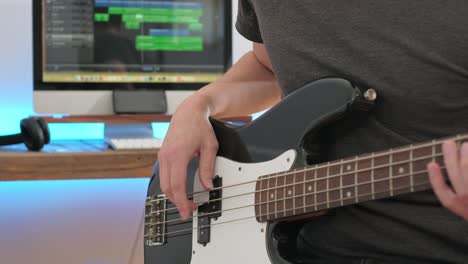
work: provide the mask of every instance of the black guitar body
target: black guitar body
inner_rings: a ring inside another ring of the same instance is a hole
[[[344,117],[349,113],[355,110],[369,110],[373,104],[372,100],[366,100],[362,95],[360,90],[348,81],[337,78],[328,78],[309,83],[283,99],[281,102],[250,124],[242,127],[237,127],[215,120],[211,120],[214,129],[219,142],[218,156],[241,162],[256,163],[271,160],[288,150],[294,149],[299,153],[293,167],[302,166],[320,161],[318,138],[322,129],[333,122]],[[145,264],[158,264],[163,263],[190,264],[192,255],[192,232],[183,231],[180,236],[168,238],[165,244],[161,246],[149,246],[146,242],[144,250]],[[267,233],[267,246],[272,264],[294,263],[294,250],[295,238],[288,242],[288,237],[296,237],[301,223],[281,223],[269,223]],[[162,194],[159,187],[159,171],[156,163],[148,191],[148,196],[152,196]],[[190,194],[193,190],[194,176],[198,166],[198,159],[190,161],[187,178],[187,190]],[[168,232],[192,229],[192,221],[181,224],[168,227]],[[179,214],[169,214],[167,220],[179,219]]]

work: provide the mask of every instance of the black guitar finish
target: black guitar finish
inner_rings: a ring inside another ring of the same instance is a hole
[[[298,154],[295,165],[297,167],[306,165],[311,158],[310,154],[304,150],[305,139],[318,134],[320,130],[328,124],[343,117],[354,109],[370,109],[372,102],[365,100],[358,89],[346,80],[335,78],[329,78],[313,82],[304,86],[285,98],[278,104],[249,125],[242,127],[237,127],[215,120],[211,120],[214,129],[219,143],[218,155],[236,161],[254,163],[270,160],[291,149],[295,149]],[[145,258],[145,264],[162,263],[189,264],[191,260],[192,248],[192,232],[184,232],[175,238],[169,237],[166,244],[159,246],[149,246],[145,244],[144,252]],[[295,254],[292,252],[282,252],[277,249],[282,246],[278,243],[277,224],[269,224],[268,233],[268,246],[272,263],[291,263],[282,259],[286,256]],[[148,192],[148,196],[161,194],[159,183],[158,164],[156,164]],[[194,177],[198,164],[198,159],[190,161],[187,178],[187,190],[190,194],[193,190]],[[188,222],[174,226],[168,227],[167,233],[192,228],[192,223]],[[178,214],[170,214],[167,220],[180,218]]]

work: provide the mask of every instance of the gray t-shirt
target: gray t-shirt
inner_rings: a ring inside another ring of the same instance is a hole
[[[378,102],[370,117],[356,122],[347,129],[337,129],[330,141],[329,158],[336,159],[367,152],[371,152],[420,141],[468,132],[468,0],[430,0],[419,1],[385,0],[240,0],[239,11],[236,27],[241,34],[252,41],[265,44],[276,75],[285,96],[306,83],[328,76],[339,76],[376,89],[379,96]],[[448,263],[468,263],[468,223],[442,207],[431,190],[337,209],[326,216],[307,222],[298,239],[301,254],[308,257],[326,258],[332,256],[342,256],[351,261],[352,257],[392,263],[428,263],[432,261]]]

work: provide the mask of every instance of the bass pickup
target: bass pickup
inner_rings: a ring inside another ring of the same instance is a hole
[[[197,242],[205,246],[210,242],[211,224],[211,219],[217,220],[221,216],[222,208],[222,177],[216,176],[213,181],[214,190],[209,192],[209,201],[203,204],[198,207],[198,229],[197,227],[198,238]]]

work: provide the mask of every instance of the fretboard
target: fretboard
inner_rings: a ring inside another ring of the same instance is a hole
[[[362,155],[355,157],[276,174],[260,177],[256,183],[255,202],[255,212],[258,222],[270,221],[329,209],[383,198],[430,189],[430,185],[427,173],[427,164],[434,160],[443,167],[442,140],[435,140],[430,142],[402,147],[386,151]],[[468,134],[455,137],[458,144],[468,139]]]

